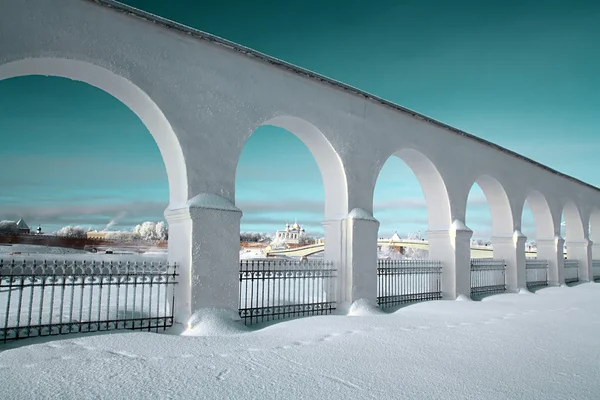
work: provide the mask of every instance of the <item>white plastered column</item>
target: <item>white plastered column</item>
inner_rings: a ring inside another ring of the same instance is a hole
[[[178,283],[175,288],[174,323],[186,325],[193,314],[202,308],[210,307],[233,310],[238,310],[239,292],[239,234],[242,212],[227,199],[216,194],[202,193],[192,199],[182,208],[165,210],[165,216],[169,224],[169,262],[177,263],[179,272]]]
[[[579,281],[586,282],[593,281],[592,260],[592,241],[585,239],[584,240],[570,241],[566,241],[567,253],[567,258],[570,259],[577,260],[579,265]]]
[[[445,299],[455,300],[460,294],[470,298],[471,287],[470,274],[470,266],[471,254],[470,243],[473,232],[461,220],[455,220],[449,230],[431,230],[427,232],[429,247],[429,258],[433,260],[438,260],[442,262],[442,297]]]
[[[548,281],[549,285],[557,286],[564,285],[565,281],[564,266],[564,239],[558,235],[553,238],[544,238],[536,240],[537,252],[537,259],[548,261]]]
[[[506,280],[507,290],[514,292],[526,288],[526,270],[525,247],[525,243],[528,238],[516,229],[512,236],[506,237],[492,237],[493,253],[495,259],[504,259],[507,265],[506,274]]]
[[[325,256],[328,261],[332,261],[338,270],[337,297],[341,309],[345,309],[356,300],[365,299],[375,303],[377,296],[377,235],[380,223],[373,217],[371,213],[363,209],[355,208],[348,214],[347,218],[339,220],[332,220],[323,222],[326,238]]]

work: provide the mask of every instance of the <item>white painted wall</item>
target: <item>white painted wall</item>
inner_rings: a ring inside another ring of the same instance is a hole
[[[389,156],[400,156],[412,168],[422,185],[428,205],[431,255],[444,261],[444,294],[448,299],[464,292],[468,267],[468,220],[465,215],[468,192],[475,181],[481,186],[491,206],[494,236],[507,244],[520,229],[523,204],[528,199],[536,221],[539,239],[546,242],[545,255],[560,269],[555,243],[560,233],[560,219],[564,207],[567,224],[567,241],[580,242],[589,239],[588,226],[592,210],[600,206],[600,191],[474,137],[351,88],[308,73],[259,54],[246,55],[247,49],[215,43],[213,37],[196,32],[183,33],[88,0],[22,0],[17,3],[0,0],[0,79],[33,74],[62,76],[86,82],[112,94],[133,110],[147,126],[160,148],[169,178],[171,201],[166,214],[171,226],[170,257],[188,271],[182,285],[188,291],[178,322],[183,322],[195,309],[209,305],[235,308],[231,287],[237,267],[238,245],[224,239],[238,237],[240,211],[234,208],[236,165],[246,140],[257,127],[265,123],[283,127],[298,136],[309,148],[321,169],[325,190],[326,256],[348,272],[339,275],[360,277],[356,269],[377,241],[371,238],[373,223],[363,223],[347,217],[354,208],[372,215],[373,193],[378,173]],[[352,278],[348,300],[375,296],[373,283]],[[514,249],[503,246],[518,269],[519,240],[513,240]],[[352,238],[367,236],[363,244]],[[580,251],[578,257],[590,257],[588,252]],[[214,274],[216,268],[228,274]]]

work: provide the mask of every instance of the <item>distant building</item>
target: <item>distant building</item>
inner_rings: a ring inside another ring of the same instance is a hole
[[[20,234],[28,234],[31,232],[30,228],[27,224],[23,219],[19,219],[17,223],[17,226]]]
[[[88,231],[85,236],[89,239],[100,239],[104,240],[117,239],[123,240],[124,239],[128,239],[132,238],[134,234],[133,232],[119,231]]]
[[[89,231],[86,233],[86,237],[89,239],[105,239],[108,232],[102,231]]]
[[[305,229],[296,222],[292,225],[286,223],[285,229],[277,232],[274,241],[275,242],[280,245],[291,244],[300,244],[304,242],[306,236]]]

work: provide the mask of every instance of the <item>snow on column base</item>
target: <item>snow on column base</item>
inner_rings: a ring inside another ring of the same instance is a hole
[[[358,299],[351,304],[348,308],[346,315],[351,316],[367,316],[387,314],[378,306],[376,299],[372,299],[362,298],[363,299]]]
[[[528,289],[526,288],[519,288],[516,292],[517,294],[524,295],[533,295],[535,294]]]
[[[179,269],[178,283],[175,287],[174,321],[186,325],[194,312],[209,307],[228,309],[237,312],[239,297],[239,229],[242,212],[227,199],[215,194],[201,193],[188,201],[185,208],[165,210],[165,216],[169,224],[169,261],[178,263]]]
[[[197,311],[190,317],[186,326],[187,329],[180,334],[184,336],[223,336],[248,332],[249,328],[245,326],[239,317],[237,310],[209,307],[207,307]]]
[[[470,296],[467,296],[463,294],[459,294],[456,298],[455,301],[467,301],[465,302],[473,301]]]

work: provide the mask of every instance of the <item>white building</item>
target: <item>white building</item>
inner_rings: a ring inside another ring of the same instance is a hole
[[[306,236],[305,229],[296,222],[292,225],[286,223],[285,230],[277,231],[275,237],[274,242],[279,245],[292,244],[301,244]]]

